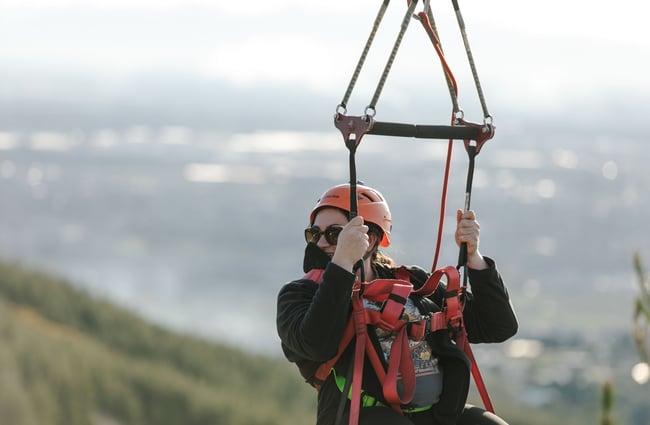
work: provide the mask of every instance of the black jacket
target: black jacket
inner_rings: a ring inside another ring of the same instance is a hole
[[[301,279],[285,284],[278,294],[277,313],[277,328],[286,358],[297,365],[303,377],[309,382],[319,365],[336,355],[338,347],[351,312],[351,290],[356,276],[330,262],[329,258],[318,254],[312,246],[307,249],[304,267],[305,271],[317,268],[325,268],[321,283]],[[507,292],[493,260],[486,258],[490,268],[483,270],[468,270],[472,291],[467,293],[464,310],[464,321],[469,341],[473,343],[501,342],[516,334],[518,326]],[[470,364],[466,356],[451,340],[447,332],[443,330],[429,334],[427,340],[443,369],[443,390],[440,400],[433,408],[433,413],[440,424],[454,424],[466,402],[470,378]],[[340,393],[331,374],[318,393],[318,425],[334,424]],[[367,359],[365,360],[362,386],[364,391],[378,399],[383,400],[381,385]],[[412,295],[413,300],[423,314],[440,310],[445,289],[440,284],[435,293],[427,299]],[[338,375],[345,377],[354,352],[353,341],[334,367]],[[426,280],[429,274],[420,268],[412,266],[409,269],[413,286],[418,289]],[[394,269],[378,265],[375,269],[377,278],[394,278]],[[376,349],[382,353],[374,330],[370,330],[369,334]]]

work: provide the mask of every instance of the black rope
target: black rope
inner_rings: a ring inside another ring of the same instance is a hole
[[[458,0],[451,0],[455,11],[461,34],[472,73],[475,85],[481,105],[486,123],[490,124],[491,122],[487,122],[488,118],[491,121],[491,115],[489,114],[486,102],[481,85],[472,52],[470,47],[464,20],[462,16],[458,2]]]
[[[358,61],[352,77],[342,100],[337,109],[337,113],[344,113],[346,107],[354,87],[356,83],[371,46],[374,40],[377,31],[389,4],[390,0],[384,0],[375,19],[371,32],[366,42],[366,44]],[[338,110],[342,107],[343,111]]]
[[[417,4],[417,0],[413,0],[410,5],[402,21],[401,27],[388,60],[385,67],[370,104],[366,109],[367,114],[369,110],[374,110],[391,68],[402,40],[410,22],[414,10]]]

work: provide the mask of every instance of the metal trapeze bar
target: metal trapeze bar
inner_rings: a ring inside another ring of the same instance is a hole
[[[368,134],[403,137],[425,138],[432,139],[475,139],[480,133],[482,129],[471,126],[459,125],[461,126],[435,125],[422,125],[398,123],[386,122],[380,122],[376,121],[368,132]]]
[[[474,141],[477,154],[485,142],[494,136],[495,127],[489,123],[478,124],[459,119],[457,125],[423,125],[375,121],[371,116],[347,116],[340,114],[336,114],[334,119],[335,125],[341,132],[347,145],[350,144],[356,148],[365,134],[401,137],[409,137],[427,139],[463,140],[467,149]]]
[[[458,125],[423,125],[375,121],[367,132],[367,134],[401,137],[409,137],[425,139],[451,139],[468,141],[472,140],[477,142],[477,153],[483,144],[494,136],[494,126],[487,124],[476,124],[463,121]]]

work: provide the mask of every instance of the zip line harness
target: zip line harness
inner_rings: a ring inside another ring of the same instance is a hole
[[[432,139],[449,139],[443,183],[437,240],[430,277],[421,288],[414,290],[406,268],[398,268],[394,279],[377,279],[366,283],[362,266],[352,293],[352,315],[339,346],[337,355],[319,367],[312,383],[317,389],[331,372],[333,367],[350,343],[355,340],[354,361],[347,374],[337,415],[337,423],[341,418],[346,398],[351,397],[350,425],[357,425],[362,399],[361,383],[364,359],[367,355],[382,386],[385,400],[399,413],[411,401],[415,390],[415,375],[408,340],[422,340],[430,332],[447,330],[458,347],[464,351],[471,363],[471,372],[486,410],[495,412],[471,349],[463,322],[463,303],[468,285],[467,244],[461,244],[457,266],[437,268],[443,228],[453,140],[463,140],[469,160],[465,194],[464,211],[470,210],[470,205],[475,159],[485,142],[494,136],[494,129],[479,80],[458,1],[452,0],[453,6],[484,116],[482,125],[465,121],[463,112],[458,103],[458,87],[454,76],[445,58],[435,24],[429,0],[424,0],[423,10],[415,15],[418,0],[407,0],[407,8],[398,34],[371,101],[363,116],[347,116],[346,106],[390,0],[383,0],[366,43],[342,100],[335,110],[334,125],[340,130],[349,153],[350,187],[350,219],[358,215],[356,192],[357,181],[355,155],[358,146],[365,134]],[[375,121],[376,106],[405,33],[412,18],[419,20],[433,45],[442,67],[453,107],[451,125],[421,125]],[[413,293],[426,297],[432,294],[444,276],[447,285],[444,302],[441,311],[407,323],[400,319],[407,299]],[[367,327],[369,323],[396,334],[386,369],[369,339]],[[313,270],[304,277],[317,282],[321,282],[322,270]],[[380,311],[364,308],[363,299],[382,305]],[[398,374],[402,380],[403,390],[401,396],[397,389]],[[460,268],[463,268],[463,283],[460,283]]]

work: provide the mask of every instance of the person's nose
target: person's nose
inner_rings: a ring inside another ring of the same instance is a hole
[[[331,245],[326,239],[325,234],[326,233],[322,233],[320,236],[319,240],[317,242],[317,246],[321,248],[328,247]]]

